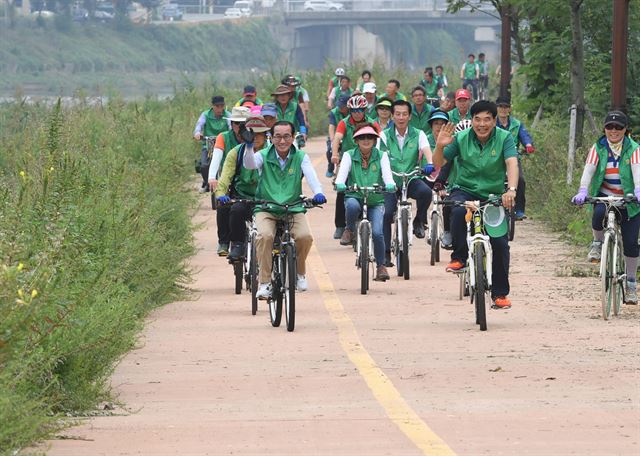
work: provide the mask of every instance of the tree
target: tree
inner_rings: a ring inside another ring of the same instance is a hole
[[[584,51],[583,34],[581,18],[581,9],[585,0],[570,0],[570,15],[572,35],[571,56],[571,86],[572,102],[576,107],[576,146],[578,147],[582,144],[585,113],[585,84],[584,61]]]

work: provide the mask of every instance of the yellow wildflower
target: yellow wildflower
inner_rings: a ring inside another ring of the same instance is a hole
[[[33,299],[37,297],[38,295],[38,293],[36,289],[33,289],[31,293],[31,298]]]
[[[17,293],[20,298],[23,299],[24,297],[24,293],[22,289],[18,289]]]
[[[17,267],[18,272],[19,271],[22,271],[24,267],[24,264],[23,263],[19,263]]]

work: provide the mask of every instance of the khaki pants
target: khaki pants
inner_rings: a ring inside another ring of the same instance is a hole
[[[276,230],[276,222],[280,217],[267,212],[259,212],[255,215],[257,231],[256,243],[257,257],[260,270],[259,283],[266,283],[270,282],[272,269],[272,252],[273,242]],[[293,221],[290,232],[295,241],[297,260],[297,273],[303,275],[306,273],[305,261],[311,247],[313,240],[305,213],[296,213],[292,215]]]

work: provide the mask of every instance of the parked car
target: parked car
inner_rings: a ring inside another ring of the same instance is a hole
[[[246,17],[251,16],[252,13],[253,3],[252,1],[242,0],[238,0],[234,2],[233,8],[237,8],[241,11],[242,15]]]
[[[327,0],[307,0],[303,7],[304,11],[340,11],[344,10],[344,6],[342,3],[338,3]]]
[[[32,17],[33,16],[48,17],[52,17],[56,16],[56,13],[48,10],[43,10],[39,11],[35,11],[31,12]]]
[[[94,20],[105,23],[113,20],[115,16],[114,14],[106,11],[101,10],[97,10],[95,11],[94,12],[94,17],[93,15]]]
[[[181,8],[176,4],[170,3],[165,5],[162,9],[162,19],[165,21],[175,21],[182,20],[183,16],[183,12]]]
[[[228,18],[238,18],[243,17],[243,15],[240,9],[238,8],[227,8],[225,11],[224,16]]]

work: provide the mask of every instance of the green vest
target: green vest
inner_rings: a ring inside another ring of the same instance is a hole
[[[351,116],[349,115],[343,119],[346,126],[346,130],[341,142],[341,152],[340,156],[346,151],[353,149],[357,146],[353,138],[353,136],[356,125],[351,123]],[[372,123],[376,122],[374,120],[369,118],[365,114],[365,118],[359,123],[364,123],[368,122]]]
[[[620,178],[624,194],[634,194],[634,182],[631,167],[630,160],[633,153],[640,145],[627,136],[625,136],[619,163],[619,170]],[[591,196],[597,196],[604,180],[605,176],[609,151],[607,147],[606,137],[602,136],[595,144],[596,149],[598,156],[598,163],[597,168],[592,180],[590,192]],[[629,217],[633,217],[640,212],[640,206],[636,203],[631,203],[626,206]]]
[[[233,130],[229,130],[222,133],[224,140],[225,147],[224,147],[222,160],[219,169],[219,174],[221,176],[224,163],[229,151],[235,147],[239,144],[236,138],[236,136]]]
[[[450,122],[454,123],[455,124],[459,123],[462,119],[460,116],[460,113],[457,107],[452,110],[449,113]],[[471,115],[469,110],[464,118],[464,119],[468,119],[471,120]]]
[[[277,112],[277,121],[283,120],[291,122],[294,125],[296,133],[298,131],[300,126],[296,115],[298,107],[298,101],[290,100],[287,105],[285,111],[283,112],[280,104],[276,102]]]
[[[471,63],[467,61],[464,65],[463,76],[464,74],[464,79],[476,79],[476,63]]]
[[[386,144],[381,142],[382,151],[387,151],[389,158],[392,171],[406,173],[413,171],[415,167],[421,165],[418,161],[419,153],[419,130],[409,125],[405,139],[401,150],[397,140],[395,130],[395,126],[385,129]],[[394,175],[394,180],[398,188],[402,188],[402,178]],[[414,175],[409,182],[420,177]],[[424,156],[422,161],[426,161]]]
[[[438,83],[438,85],[444,88],[444,81],[446,76],[444,73],[441,75],[434,75],[433,79]]]
[[[519,132],[521,123],[520,121],[510,116],[509,119],[509,123],[507,127],[500,124],[498,119],[497,126],[500,128],[506,130],[510,132],[513,138],[513,139],[517,149],[520,145]]]
[[[431,132],[427,134],[427,139],[432,150],[435,150],[436,142],[436,141],[433,135],[433,132]]]
[[[208,109],[210,110],[204,112],[205,117],[204,132],[204,136],[215,137],[219,134],[225,131],[229,130],[228,122],[225,118],[230,116],[229,112],[225,110],[220,118],[216,118],[214,114],[213,109]]]
[[[504,153],[504,144],[510,133],[497,127],[485,145],[481,147],[475,135],[473,127],[456,134],[454,139],[457,143],[459,153],[455,158],[455,183],[453,188],[459,188],[483,199],[487,199],[490,194],[499,195],[504,194],[506,169]]]
[[[438,96],[437,94],[439,86],[438,81],[433,77],[431,83],[429,83],[424,79],[420,80],[420,85],[425,88],[426,93],[427,97],[433,98],[437,98]]]
[[[232,192],[244,199],[252,199],[255,197],[259,176],[258,170],[252,169],[248,169],[242,165],[245,151],[245,144],[240,144],[233,149],[237,152],[236,169],[236,173],[232,180],[231,186]]]
[[[340,111],[338,107],[336,107],[331,110],[331,111],[333,114],[336,121],[336,127],[339,122],[347,117],[348,117],[349,114],[343,115]]]
[[[375,146],[372,150],[367,170],[362,168],[362,159],[360,151],[358,147],[344,152],[350,155],[352,164],[347,181],[347,186],[357,185],[363,187],[369,187],[377,184],[384,189],[384,182],[382,178],[381,165],[381,158],[382,154]],[[376,206],[384,204],[384,194],[372,193],[368,195],[367,202],[368,206]],[[360,192],[347,192],[344,197],[352,197],[362,201],[365,196]]]
[[[415,105],[412,105],[412,110],[409,125],[420,130],[421,130],[427,134],[431,132],[431,125],[427,122],[433,109],[433,107],[429,104],[424,103],[423,110],[420,114],[416,111]]]
[[[487,68],[487,61],[481,62],[482,61],[478,61],[479,71],[481,76],[483,75],[487,75],[488,77]]]
[[[272,201],[282,204],[291,203],[297,201],[302,193],[302,178],[303,176],[301,164],[306,154],[302,150],[298,150],[293,145],[290,149],[284,169],[281,169],[275,146],[272,145],[267,148],[263,149],[259,152],[262,156],[263,160],[263,165],[256,192],[256,199]],[[278,215],[284,214],[284,210],[276,206],[270,206],[266,208],[260,206],[256,206],[255,212],[260,212],[264,211]],[[302,213],[307,211],[301,204],[289,210],[291,212]]]

